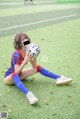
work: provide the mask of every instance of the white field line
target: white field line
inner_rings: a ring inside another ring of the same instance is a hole
[[[18,25],[10,27],[0,29],[0,32],[3,31],[9,30],[22,27],[33,25],[44,23],[52,21],[64,19],[74,17],[78,15],[79,14],[71,14],[73,15],[64,16],[51,19],[49,19],[41,21],[34,22],[26,24]]]

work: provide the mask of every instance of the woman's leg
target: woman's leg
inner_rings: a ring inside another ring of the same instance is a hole
[[[18,89],[22,91],[27,97],[30,104],[35,104],[38,100],[34,95],[33,93],[28,90],[22,82],[19,75],[15,74],[17,73],[12,73],[12,74],[5,78],[4,79],[6,84],[10,85],[13,84],[14,81],[14,83]],[[13,81],[13,82],[12,83],[12,81]]]
[[[37,73],[37,69],[35,68],[29,68],[31,69],[26,69],[22,71],[20,75],[20,79],[22,80],[33,74]],[[14,84],[14,82],[11,77],[12,74],[4,78],[5,84],[10,85]]]
[[[68,77],[58,75],[53,73],[54,72],[51,72],[40,66],[37,66],[37,72],[39,72],[43,75],[50,78],[56,79],[56,84],[59,85],[67,84],[71,82],[73,80],[70,78],[66,78]]]
[[[20,76],[21,80],[23,80],[29,76],[33,75],[33,74],[37,73],[37,68],[29,68],[31,69],[26,69],[22,71]]]
[[[38,72],[43,75],[50,78],[56,79],[56,84],[58,85],[67,84],[71,82],[73,80],[70,78],[68,78],[64,76],[60,76],[56,74],[54,74],[54,73],[47,70],[40,66],[35,67],[37,68],[32,68],[25,70],[22,71],[21,76],[20,74],[21,80],[22,80],[28,77],[29,76],[34,74]]]
[[[14,73],[12,73],[12,74],[8,76],[5,78],[4,77],[5,84],[10,85],[14,83],[17,87],[19,89],[25,94],[26,94],[26,96],[29,91],[24,85],[21,80],[19,76],[20,75],[18,75]]]

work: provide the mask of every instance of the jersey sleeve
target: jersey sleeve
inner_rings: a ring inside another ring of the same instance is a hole
[[[20,59],[20,55],[18,53],[14,53],[12,57],[12,62],[15,66],[15,64],[19,64]]]

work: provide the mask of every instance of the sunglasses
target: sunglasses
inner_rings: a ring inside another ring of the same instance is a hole
[[[28,41],[24,41],[23,44],[26,45],[30,44],[30,41],[26,40]]]

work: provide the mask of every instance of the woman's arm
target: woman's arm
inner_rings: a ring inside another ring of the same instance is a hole
[[[22,70],[23,68],[29,60],[30,60],[28,56],[26,55],[22,63],[20,64],[22,65],[16,64],[15,67],[15,73],[19,74]]]
[[[30,62],[33,68],[36,68],[37,64],[37,62],[36,57],[35,59],[34,57],[30,59]]]

